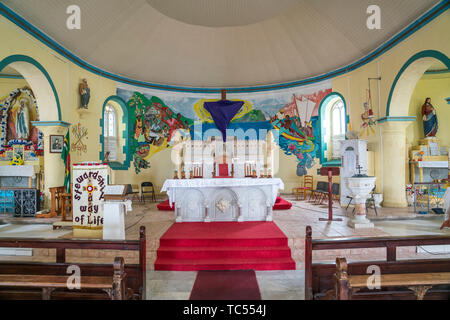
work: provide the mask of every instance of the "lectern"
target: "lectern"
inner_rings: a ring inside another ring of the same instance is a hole
[[[328,219],[323,218],[319,218],[319,221],[342,221],[342,219],[340,218],[334,218],[333,220],[332,204],[333,200],[332,187],[332,176],[337,176],[341,173],[339,167],[322,167],[320,170],[320,174],[323,176],[328,176]]]
[[[105,190],[104,202],[103,225],[103,240],[125,240],[125,221],[124,216],[127,211],[131,211],[131,201],[126,199],[126,185],[108,185]]]

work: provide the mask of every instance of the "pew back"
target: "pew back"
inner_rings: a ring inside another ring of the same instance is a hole
[[[435,245],[450,244],[450,236],[446,235],[437,235],[394,237],[343,238],[333,239],[312,239],[312,229],[308,225],[306,229],[305,248],[305,297],[307,300],[320,299],[325,297],[327,292],[334,288],[334,276],[336,268],[334,263],[313,263],[312,258],[312,254],[313,250],[353,249],[362,248],[386,248],[387,261],[368,261],[349,263],[348,268],[349,274],[359,275],[363,275],[367,274],[368,267],[372,265],[376,265],[380,267],[381,273],[412,273],[435,272],[450,272],[450,259],[429,259],[397,260],[396,251],[397,247],[408,246]],[[398,293],[396,298],[407,297],[402,293]]]
[[[133,290],[136,299],[145,299],[146,289],[146,242],[145,227],[141,226],[139,240],[112,241],[98,240],[77,240],[57,239],[53,240],[45,239],[28,239],[6,238],[0,239],[0,247],[31,248],[45,248],[56,249],[56,263],[36,262],[0,261],[0,274],[18,274],[31,275],[35,274],[44,275],[67,275],[68,266],[77,265],[81,271],[81,276],[113,276],[113,271],[112,264],[82,263],[66,263],[66,250],[70,249],[93,250],[91,249],[112,250],[133,250],[139,252],[139,264],[125,264],[125,270],[127,277],[127,286]],[[7,298],[15,297],[14,293],[8,292]],[[0,299],[4,297],[0,291]],[[34,296],[31,292],[29,296]]]

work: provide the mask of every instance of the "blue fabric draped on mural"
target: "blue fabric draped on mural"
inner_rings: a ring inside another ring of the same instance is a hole
[[[238,101],[220,100],[216,102],[205,102],[204,107],[211,115],[217,127],[222,134],[223,141],[226,141],[226,130],[230,122],[233,118],[240,110],[244,103],[243,101]]]
[[[272,130],[274,136],[278,134],[278,131],[273,129],[272,125],[270,121],[263,121],[259,122],[246,122],[230,123],[227,128],[233,131],[228,134],[228,136],[236,136],[238,140],[255,139],[261,140],[265,140],[268,132]],[[219,132],[215,124],[211,123],[201,123],[201,130],[198,130],[194,125],[189,128],[192,140],[205,140],[212,136],[216,136]]]

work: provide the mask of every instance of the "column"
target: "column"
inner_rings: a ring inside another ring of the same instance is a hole
[[[406,207],[407,205],[406,195],[405,191],[406,171],[405,165],[407,160],[406,155],[406,129],[413,119],[409,118],[386,117],[386,118],[379,119],[382,135],[382,148],[383,152],[382,156],[383,172],[383,207]]]
[[[65,163],[61,157],[61,153],[50,153],[50,135],[59,135],[66,136],[70,123],[62,121],[33,121],[32,124],[42,132],[44,136],[44,189],[40,191],[45,191],[45,205],[48,210],[50,206],[51,195],[48,188],[62,186],[64,185],[65,171]]]
[[[211,219],[209,215],[209,203],[210,202],[206,201],[204,202],[205,214],[204,222],[211,222]]]
[[[273,207],[272,202],[268,200],[266,203],[267,209],[266,221],[269,222],[269,221],[273,221],[272,211]]]

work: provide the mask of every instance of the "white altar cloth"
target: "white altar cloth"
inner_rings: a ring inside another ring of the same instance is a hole
[[[284,189],[284,184],[280,178],[212,178],[210,179],[170,179],[166,180],[161,190],[167,192],[171,206],[175,202],[175,214],[178,222],[185,221],[272,221],[272,208],[277,198],[278,190]]]
[[[414,161],[414,164],[415,162],[420,169],[420,167],[431,168],[448,168],[449,162],[447,161]]]
[[[34,166],[30,165],[12,166],[7,165],[9,166],[0,166],[0,177],[35,177]]]

